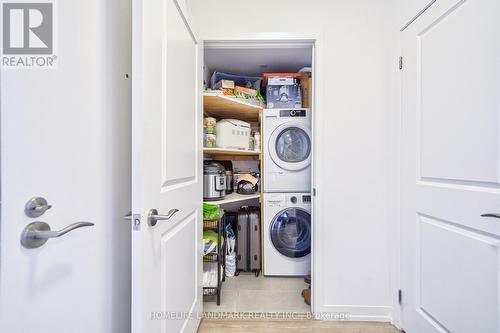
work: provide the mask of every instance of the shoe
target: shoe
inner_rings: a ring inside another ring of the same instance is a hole
[[[310,304],[311,298],[311,289],[309,288],[307,288],[302,291],[302,295],[306,304],[310,305],[311,303]]]

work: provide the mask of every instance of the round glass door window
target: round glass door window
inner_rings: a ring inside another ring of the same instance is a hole
[[[287,257],[296,258],[304,257],[310,253],[311,247],[311,233],[310,214],[305,210],[298,208],[288,208],[279,213],[274,219],[271,225],[271,240],[276,250]]]
[[[282,161],[290,163],[297,163],[306,160],[309,156],[311,149],[311,143],[310,139],[308,135],[303,129],[296,127],[288,127],[282,131],[277,137],[275,146],[277,155]]]

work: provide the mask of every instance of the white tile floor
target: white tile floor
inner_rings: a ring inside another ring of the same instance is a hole
[[[302,313],[310,311],[310,307],[305,303],[301,295],[302,289],[309,287],[304,281],[302,277],[264,277],[261,275],[256,278],[254,274],[248,273],[241,273],[236,277],[226,277],[226,281],[222,284],[221,305],[217,306],[214,298],[207,298],[204,304],[204,311],[209,312],[297,312]]]

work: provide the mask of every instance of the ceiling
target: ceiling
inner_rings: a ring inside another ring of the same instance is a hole
[[[271,72],[296,72],[303,67],[311,67],[312,49],[308,47],[289,48],[205,48],[204,55],[205,65],[210,73],[210,75],[215,71],[253,76],[260,76],[264,73]]]

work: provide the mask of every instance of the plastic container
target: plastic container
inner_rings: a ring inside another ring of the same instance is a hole
[[[260,151],[261,149],[261,144],[260,146],[261,141],[261,137],[259,132],[255,132],[254,135],[254,151]]]
[[[216,148],[217,146],[216,144],[217,138],[216,134],[204,134],[204,147],[209,148]]]
[[[204,128],[204,133],[207,134],[216,134],[216,119],[212,117],[205,117],[203,122]]]
[[[262,79],[259,77],[254,77],[225,73],[215,71],[211,78],[211,89],[217,90],[222,88],[222,80],[229,80],[234,81],[234,84],[240,86],[248,88],[252,88],[256,90],[260,90]]]

